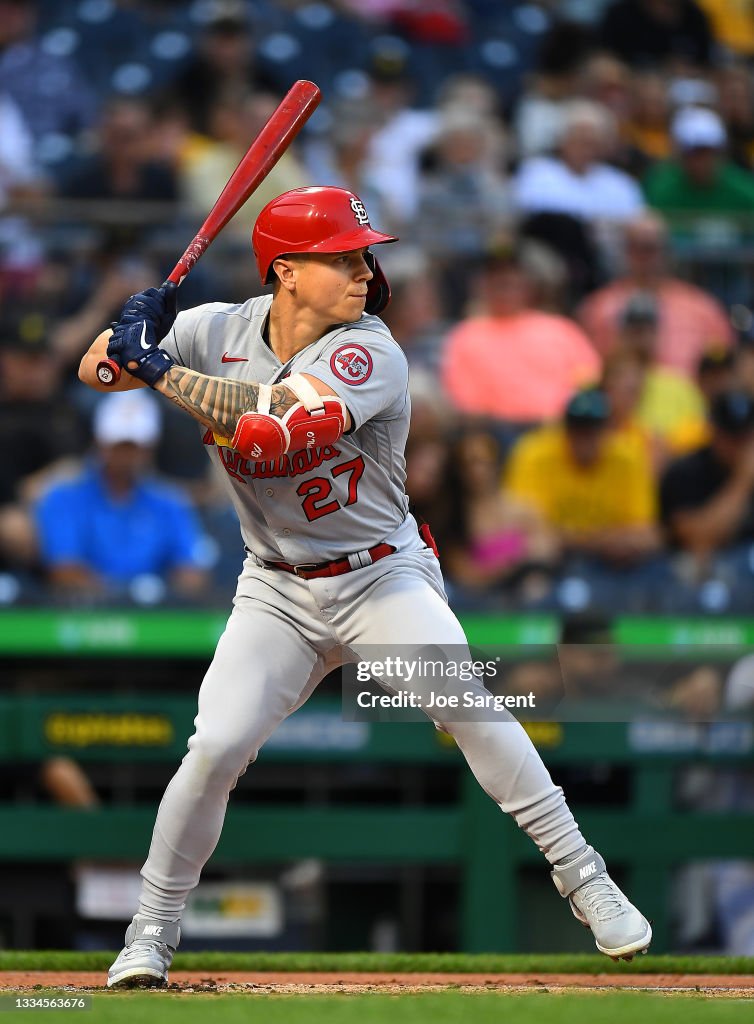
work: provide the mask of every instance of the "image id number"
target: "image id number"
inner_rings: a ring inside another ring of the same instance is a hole
[[[91,997],[71,995],[50,996],[34,995],[9,995],[0,997],[0,1011],[23,1010],[78,1010],[91,1009]]]

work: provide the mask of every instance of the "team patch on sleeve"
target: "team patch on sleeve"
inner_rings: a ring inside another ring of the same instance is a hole
[[[330,367],[335,376],[345,383],[353,386],[361,384],[368,380],[372,373],[373,363],[371,355],[362,345],[352,343],[340,346],[332,355],[330,361]]]

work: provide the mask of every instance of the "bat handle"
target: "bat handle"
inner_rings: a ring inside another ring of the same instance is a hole
[[[112,387],[116,385],[120,379],[121,375],[121,367],[114,359],[107,357],[98,363],[96,369],[96,376],[100,384],[106,387]]]
[[[180,261],[174,268],[164,283],[165,285],[169,282],[179,286],[184,278],[188,273],[189,269]]]

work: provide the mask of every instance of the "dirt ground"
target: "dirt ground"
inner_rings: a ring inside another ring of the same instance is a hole
[[[548,989],[554,991],[638,989],[648,991],[687,992],[754,999],[754,975],[719,975],[607,974],[587,975],[536,973],[525,974],[377,973],[322,972],[312,973],[287,972],[283,973],[200,972],[170,971],[170,990],[176,992],[247,992],[251,994],[313,994],[374,992],[397,993],[435,991],[447,988],[472,992],[500,990],[514,992]],[[100,991],[104,986],[105,972],[18,971],[0,973],[0,991],[30,991],[39,988],[83,992]]]

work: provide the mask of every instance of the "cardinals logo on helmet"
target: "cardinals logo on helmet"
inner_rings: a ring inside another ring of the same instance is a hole
[[[358,385],[363,383],[370,377],[373,367],[372,359],[368,351],[359,344],[349,344],[340,347],[333,354],[330,361],[331,370],[340,380],[350,385]]]
[[[369,218],[363,203],[358,198],[352,198],[350,201],[350,206],[354,213],[355,218],[360,226],[369,226]]]

